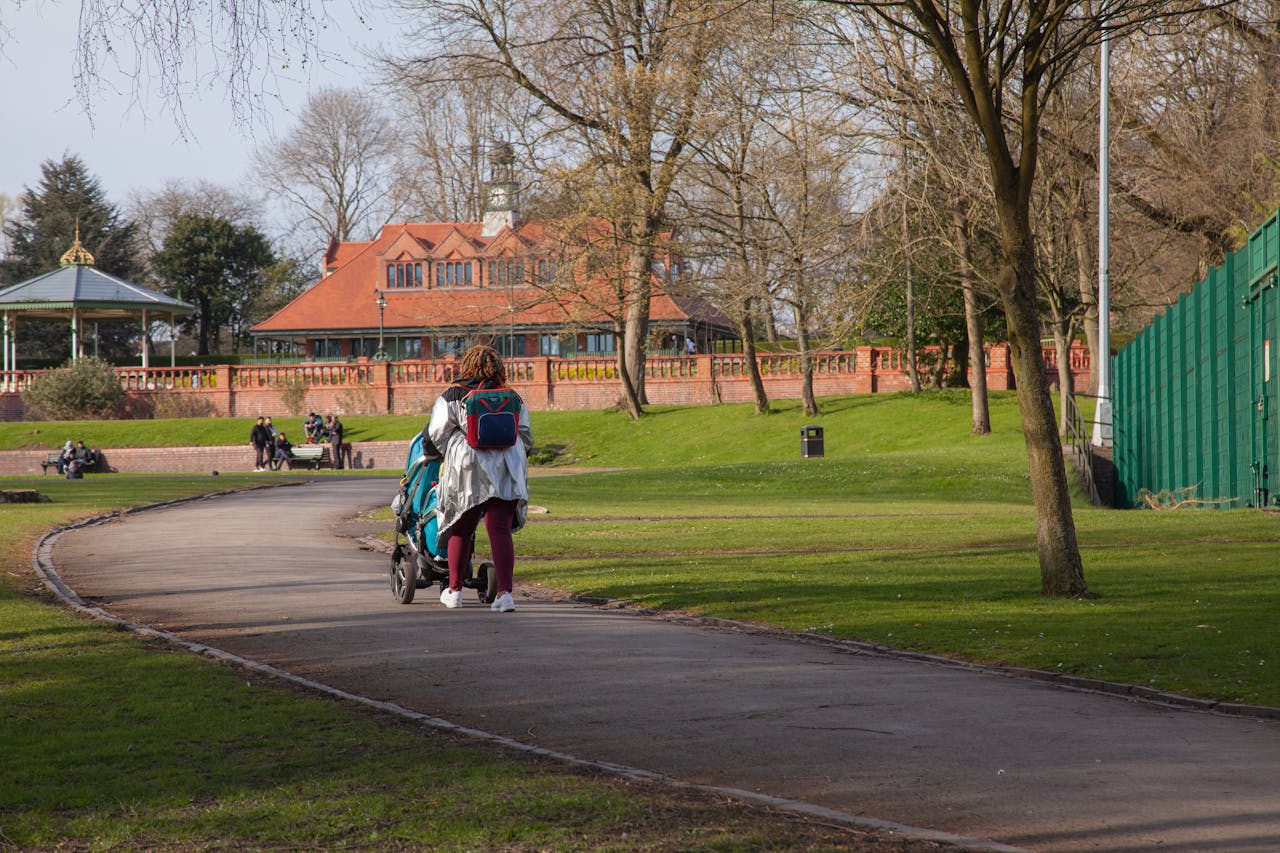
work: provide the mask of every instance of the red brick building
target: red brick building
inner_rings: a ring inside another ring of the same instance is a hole
[[[296,355],[312,360],[377,357],[380,342],[387,360],[434,359],[463,351],[473,343],[489,343],[511,357],[605,355],[616,351],[611,314],[617,311],[604,275],[583,273],[586,239],[536,222],[516,221],[514,183],[492,182],[484,222],[385,224],[375,241],[331,242],[323,260],[324,276],[276,314],[251,328],[256,351],[276,355]],[[691,342],[698,352],[714,351],[718,342],[737,340],[733,325],[723,316],[694,300],[671,295],[667,286],[679,272],[677,260],[665,256],[654,261],[654,292],[650,308],[650,351],[684,354]]]

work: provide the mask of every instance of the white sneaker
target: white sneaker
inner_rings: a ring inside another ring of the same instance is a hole
[[[448,609],[458,608],[462,602],[462,590],[453,590],[446,587],[440,594],[440,602]]]
[[[491,605],[490,610],[496,612],[513,612],[516,608],[512,596],[510,592],[504,592],[497,597]]]

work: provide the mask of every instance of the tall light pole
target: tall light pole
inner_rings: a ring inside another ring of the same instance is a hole
[[[379,312],[379,335],[378,348],[373,357],[374,360],[381,361],[387,361],[387,355],[384,348],[384,319],[385,309],[388,303],[383,293],[380,289],[376,289],[377,296],[376,301]]]
[[[1109,77],[1110,40],[1104,24],[1100,49],[1100,70],[1099,187],[1098,290],[1097,300],[1098,320],[1098,388],[1092,442],[1093,446],[1106,447],[1112,446],[1112,416],[1109,311],[1110,292],[1109,269]]]

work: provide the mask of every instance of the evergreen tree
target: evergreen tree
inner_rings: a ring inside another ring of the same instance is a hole
[[[131,281],[143,273],[137,246],[137,226],[108,201],[104,190],[79,157],[67,154],[60,161],[48,160],[41,165],[42,176],[37,189],[24,188],[20,214],[4,226],[10,253],[0,263],[0,284],[13,284],[58,269],[61,256],[71,247],[78,227],[81,244],[95,257],[95,268]],[[70,333],[66,321],[23,321],[19,338],[19,357],[60,360],[70,357]],[[123,322],[99,324],[98,354],[110,360],[127,360],[135,357],[140,329],[137,324]]]
[[[184,325],[187,330],[195,329],[198,342],[198,354],[204,355],[218,348],[219,332],[226,325],[239,334],[245,328],[264,285],[263,271],[277,262],[267,240],[254,226],[239,226],[224,217],[201,214],[184,214],[177,218],[168,232],[161,249],[152,258],[153,269],[164,282],[167,293],[195,305],[196,311]]]

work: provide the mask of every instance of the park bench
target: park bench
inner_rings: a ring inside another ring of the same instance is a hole
[[[294,445],[289,463],[290,470],[298,465],[308,465],[316,469],[320,467],[331,467],[330,453],[328,445]]]
[[[49,467],[58,468],[61,458],[61,451],[56,451],[47,453],[45,459],[41,461],[42,473],[46,475]],[[80,471],[85,472],[96,470],[99,463],[100,455],[95,452],[90,460],[81,464]]]
[[[52,467],[56,468],[59,466],[61,458],[61,451],[55,451],[47,454],[45,459],[40,464],[42,468],[42,474],[47,474],[48,468]]]

